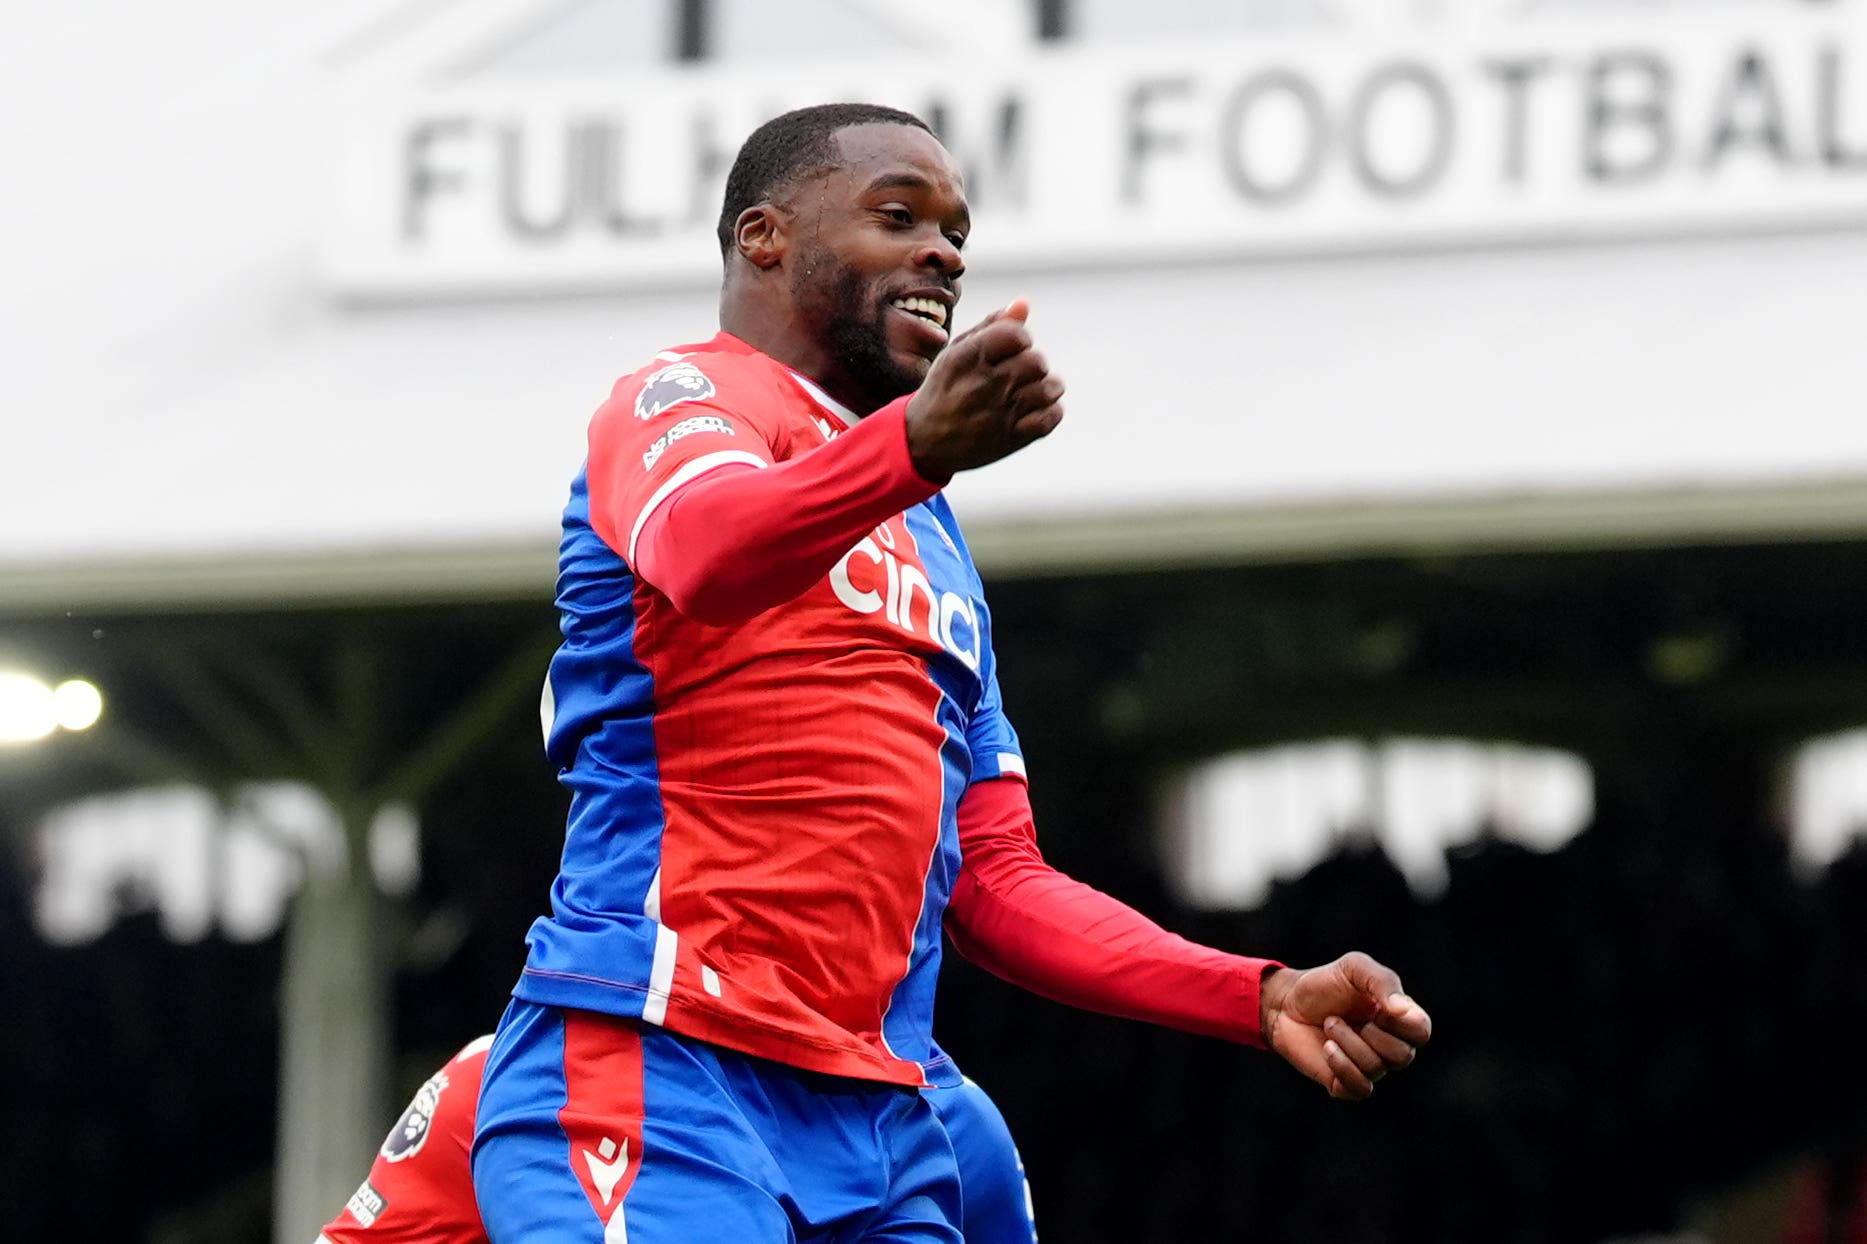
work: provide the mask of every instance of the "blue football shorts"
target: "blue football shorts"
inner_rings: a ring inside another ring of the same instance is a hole
[[[944,1244],[962,1244],[959,1172],[947,1131],[919,1091],[822,1075],[696,1042],[629,1019],[513,1001],[500,1025],[485,1068],[472,1161],[476,1200],[493,1244]]]
[[[962,1195],[962,1229],[966,1244],[1035,1244],[1036,1238],[1032,1203],[1023,1165],[1006,1121],[989,1095],[969,1078],[957,1087],[922,1090],[947,1132],[959,1167]]]

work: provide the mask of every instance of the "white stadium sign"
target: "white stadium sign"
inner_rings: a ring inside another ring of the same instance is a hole
[[[1189,48],[1037,50],[1006,59],[914,60],[767,71],[712,66],[597,81],[587,78],[476,79],[403,91],[353,89],[334,102],[322,263],[330,288],[351,298],[699,286],[718,277],[714,222],[727,165],[745,133],[777,110],[836,97],[892,103],[926,115],[968,171],[978,258],[1002,269],[1072,267],[1867,223],[1867,27],[1846,8],[1665,21],[1591,18],[1424,39],[1281,38]]]

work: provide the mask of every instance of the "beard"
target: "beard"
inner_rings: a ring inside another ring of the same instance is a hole
[[[918,389],[930,364],[920,358],[905,364],[890,348],[888,338],[889,301],[859,273],[827,250],[816,250],[795,271],[791,283],[794,301],[818,327],[819,339],[852,382],[866,395],[870,404],[864,414]]]

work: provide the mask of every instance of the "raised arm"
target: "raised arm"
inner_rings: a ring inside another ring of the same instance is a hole
[[[1017,302],[954,339],[915,394],[889,404],[823,447],[773,465],[742,453],[689,479],[678,479],[644,508],[622,551],[638,574],[690,618],[716,626],[742,622],[801,594],[817,581],[873,526],[934,494],[955,472],[994,462],[1049,432],[1061,417],[1062,382],[1051,374],[1023,324],[1028,307]]]
[[[903,399],[866,418],[853,429],[816,450],[761,469],[748,462],[727,463],[680,487],[647,514],[627,556],[639,576],[662,592],[686,617],[715,626],[742,622],[798,596],[826,575],[842,555],[872,527],[933,495],[939,487],[916,472],[907,452]]]
[[[946,929],[961,955],[1015,984],[1068,1005],[1273,1050],[1336,1097],[1363,1098],[1387,1071],[1406,1066],[1430,1035],[1430,1019],[1401,991],[1399,977],[1363,954],[1350,954],[1324,967],[1294,970],[1276,962],[1226,953],[1176,936],[1120,902],[1054,870],[1040,856],[1026,787],[1013,777],[977,782],[963,796],[958,813],[963,865],[947,914]]]

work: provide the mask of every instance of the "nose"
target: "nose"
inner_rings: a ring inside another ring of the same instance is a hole
[[[964,262],[957,247],[943,234],[936,233],[919,248],[914,257],[916,266],[944,274],[948,280],[958,280],[965,271]]]

